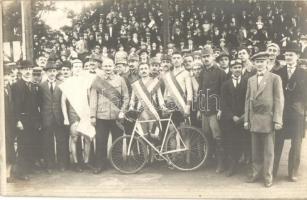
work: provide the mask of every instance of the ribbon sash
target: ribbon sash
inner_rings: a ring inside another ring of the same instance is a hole
[[[114,106],[120,110],[122,105],[122,97],[119,91],[109,83],[105,80],[98,76],[97,76],[92,85],[92,87],[98,91],[99,92],[112,103],[113,103]]]
[[[157,108],[156,105],[152,99],[152,95],[155,90],[157,90],[159,81],[158,79],[154,80],[153,81],[147,88],[142,81],[143,80],[138,80],[133,83],[132,82],[132,87],[135,92],[136,96],[143,102],[143,104],[154,118],[159,122],[160,127],[161,127],[159,114],[158,113],[156,109]]]
[[[185,95],[173,72],[170,72],[165,75],[164,81],[166,86],[173,97],[175,97],[176,105],[181,109],[179,110],[184,111],[184,109],[186,106],[186,100]]]

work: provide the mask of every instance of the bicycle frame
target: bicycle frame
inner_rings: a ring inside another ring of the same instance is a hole
[[[173,122],[171,118],[172,117],[172,113],[169,118],[164,118],[159,120],[160,122],[167,121],[167,125],[165,130],[163,139],[162,144],[160,150],[153,145],[147,138],[137,130],[137,127],[141,125],[141,123],[157,122],[155,121],[157,120],[139,120],[137,119],[133,130],[131,136],[131,138],[129,142],[128,151],[127,155],[129,156],[133,138],[134,138],[137,133],[150,147],[156,151],[159,155],[160,156],[167,161],[169,160],[164,156],[166,154],[183,151],[186,151],[187,149],[186,145],[183,140],[179,133],[178,135],[181,143],[183,144],[184,148],[168,151],[163,151],[163,146],[164,148],[166,138],[168,134],[168,130],[170,125],[172,125],[177,133],[178,133],[178,130]]]

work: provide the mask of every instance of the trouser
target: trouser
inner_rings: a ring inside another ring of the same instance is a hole
[[[236,162],[238,161],[243,151],[243,141],[244,134],[248,134],[244,132],[243,128],[235,125],[230,125],[232,126],[227,126],[227,129],[225,129],[223,135],[224,137],[225,151],[228,157],[231,161]]]
[[[297,176],[300,163],[301,152],[301,148],[302,144],[303,134],[298,131],[290,133],[291,135],[290,140],[291,138],[291,145],[288,157],[288,174],[290,177],[293,176]],[[275,152],[274,167],[274,171],[273,169],[274,176],[277,176],[279,165],[280,160],[282,153],[283,148],[286,137],[284,133],[280,132],[279,134],[276,134]],[[296,128],[300,128],[298,123]],[[302,131],[304,131],[303,128]]]
[[[65,133],[64,128],[64,127],[55,123],[54,122],[51,126],[44,128],[43,135],[43,146],[44,158],[47,165],[47,168],[51,168],[55,167],[56,159],[61,168],[62,167],[66,167],[67,166],[68,158],[68,150],[67,133]],[[56,145],[53,143],[56,142]],[[55,150],[55,146],[56,148],[56,153]]]
[[[109,132],[111,132],[113,141],[119,137],[122,136],[123,132],[118,126],[116,123],[116,120],[111,120],[97,119],[96,124],[96,163],[95,163],[97,168],[102,168],[106,166],[107,160],[107,146],[108,142]]]
[[[301,151],[302,140],[303,138],[305,129],[304,124],[304,115],[298,113],[291,110],[287,110],[285,111],[284,120],[284,126],[280,133],[276,134],[275,152],[274,169],[274,173],[275,177],[277,175],[280,159],[282,153],[284,142],[284,140],[290,138],[291,140],[291,145],[289,153],[288,162],[288,174],[290,177],[293,176],[297,176],[300,163]]]
[[[251,135],[252,141],[251,139],[252,147],[252,176],[260,176],[262,171],[263,172],[263,176],[266,181],[272,181],[273,177],[272,172],[273,174],[274,153],[274,144],[275,134],[274,132],[270,133],[258,133],[252,132]]]
[[[20,131],[19,129],[17,132],[17,166],[16,173],[20,175],[28,174],[29,173],[31,168],[33,167],[37,157],[37,152],[39,152],[40,151],[39,144],[37,144],[37,129],[31,126],[27,126],[26,124],[23,124],[24,128],[24,130]]]

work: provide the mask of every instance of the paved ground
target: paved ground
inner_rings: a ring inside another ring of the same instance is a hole
[[[117,197],[129,197],[176,198],[210,198],[214,199],[221,198],[231,198],[235,199],[242,198],[287,198],[291,199],[298,198],[307,198],[307,176],[304,172],[307,168],[307,146],[306,141],[303,144],[302,161],[300,171],[300,182],[294,183],[287,181],[287,170],[286,159],[290,145],[287,141],[286,148],[283,153],[280,170],[278,177],[271,188],[265,188],[261,182],[251,184],[245,183],[246,173],[244,167],[240,168],[239,173],[233,177],[227,178],[224,174],[218,175],[214,172],[213,166],[207,166],[199,170],[191,172],[182,172],[168,169],[166,165],[148,166],[139,173],[131,175],[123,175],[112,169],[110,169],[99,175],[94,175],[88,172],[84,172],[80,174],[68,171],[63,173],[57,172],[52,175],[41,173],[32,175],[30,182],[19,182],[7,185],[7,194],[17,196],[23,195],[28,196],[70,196],[72,195],[86,197],[92,196]]]

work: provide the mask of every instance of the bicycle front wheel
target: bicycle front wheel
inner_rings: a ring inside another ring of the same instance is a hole
[[[135,173],[141,170],[147,162],[148,158],[148,154],[147,149],[145,143],[138,137],[133,137],[132,139],[130,135],[126,135],[121,137],[120,137],[115,140],[110,149],[110,161],[113,167],[117,170],[122,173],[129,174]],[[129,146],[131,143],[130,149],[129,151]]]
[[[169,132],[166,141],[166,152],[171,152],[166,154],[169,160],[174,167],[182,171],[189,171],[198,169],[199,167],[203,165],[207,158],[209,148],[209,144],[207,139],[203,133],[198,129],[194,127],[190,126],[184,126],[177,128],[178,132],[175,131]]]

